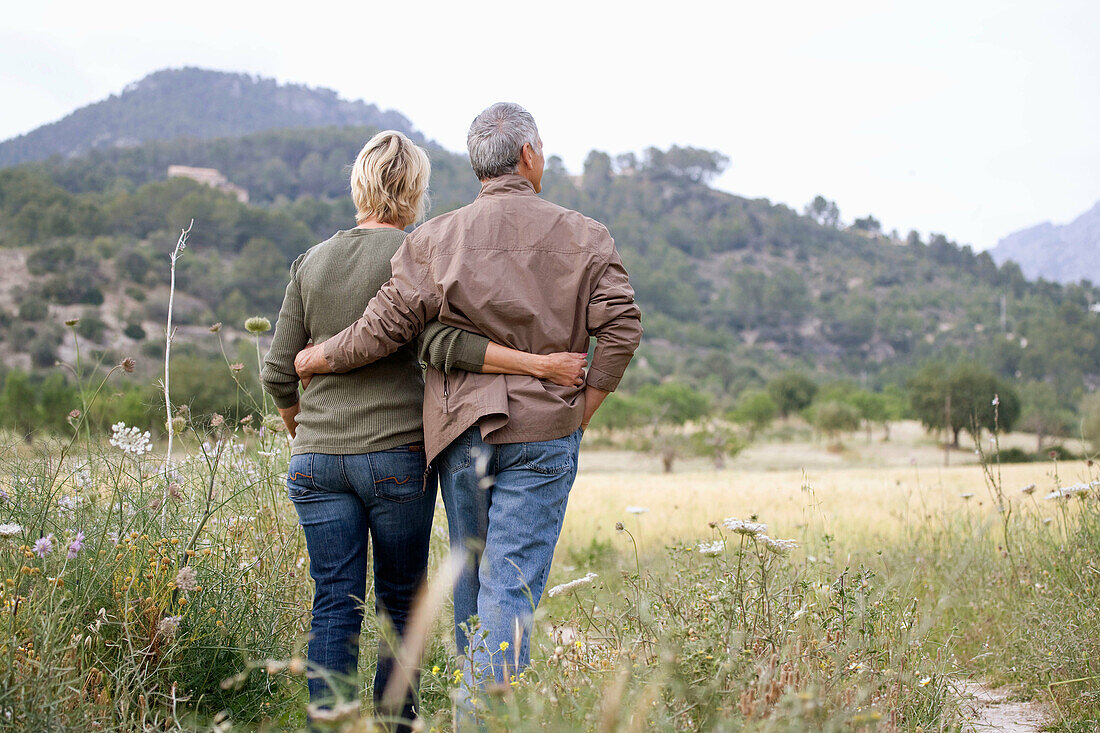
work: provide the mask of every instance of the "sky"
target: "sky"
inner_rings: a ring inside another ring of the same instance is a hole
[[[516,101],[533,112],[549,155],[557,155],[576,173],[592,148],[615,154],[677,144],[718,150],[731,160],[715,186],[748,198],[766,198],[799,210],[818,193],[837,202],[845,221],[873,213],[887,230],[935,232],[984,250],[1006,234],[1043,221],[1068,222],[1100,200],[1100,2],[1093,0],[870,0],[742,2],[497,2],[326,2],[312,7],[197,0],[184,5],[128,2],[40,2],[6,6],[0,33],[0,140],[23,133],[107,96],[155,70],[186,65],[241,72],[334,89],[342,96],[401,111],[422,133],[455,151],[463,151],[467,126],[478,111],[496,100]]]

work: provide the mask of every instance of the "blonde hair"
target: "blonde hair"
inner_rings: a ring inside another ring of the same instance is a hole
[[[431,167],[427,153],[400,132],[386,129],[372,137],[359,152],[353,165],[350,180],[353,200],[357,209],[356,220],[358,224],[372,217],[381,222],[405,228],[424,217],[428,206],[427,191]]]

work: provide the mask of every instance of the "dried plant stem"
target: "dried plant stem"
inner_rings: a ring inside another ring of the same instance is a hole
[[[162,526],[166,523],[170,479],[174,432],[172,425],[172,410],[169,391],[170,377],[170,358],[172,342],[174,337],[174,329],[172,324],[175,288],[176,282],[176,264],[186,246],[188,236],[193,225],[193,218],[187,228],[182,230],[175,247],[170,256],[171,271],[170,288],[165,335],[165,351],[163,385],[163,391],[166,411],[167,445],[164,463],[164,484],[161,508],[161,520]]]

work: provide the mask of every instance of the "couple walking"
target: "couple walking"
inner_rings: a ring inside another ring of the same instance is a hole
[[[415,593],[425,576],[438,475],[452,549],[467,560],[454,588],[455,643],[464,663],[467,691],[508,680],[527,666],[533,611],[543,593],[577,465],[581,433],[607,394],[615,389],[642,336],[638,307],[612,238],[602,224],[539,198],[545,159],[535,120],[519,105],[498,102],[477,115],[468,133],[468,156],[482,189],[471,204],[426,222],[406,236],[404,229],[423,217],[430,167],[426,153],[398,131],[379,132],[358,154],[350,178],[358,225],[313,247],[295,261],[262,377],[294,439],[287,486],[304,530],[316,588],[309,646],[311,702],[332,698],[331,684],[353,685],[366,584],[368,535],[372,542],[376,611],[388,618],[399,638],[405,630]],[[393,650],[381,643],[373,696],[378,706],[394,667]],[[416,682],[399,709],[377,711],[409,722],[416,716]],[[590,337],[597,339],[590,366],[584,370]],[[340,691],[355,700],[354,685]],[[468,635],[472,616],[480,631]]]

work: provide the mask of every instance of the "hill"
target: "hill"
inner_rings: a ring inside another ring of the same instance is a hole
[[[332,90],[280,83],[272,79],[189,67],[155,72],[107,99],[79,109],[60,120],[0,143],[0,167],[59,156],[69,158],[92,150],[132,146],[146,141],[182,138],[208,139],[290,127],[369,125],[412,132],[410,120],[395,111],[383,111],[371,103],[343,100]]]
[[[797,368],[828,378],[850,377],[872,386],[902,383],[924,361],[976,358],[1006,377],[1052,382],[1067,402],[1100,381],[1100,320],[1087,308],[1100,294],[1090,286],[1028,282],[1013,262],[998,267],[989,255],[955,245],[944,237],[893,239],[870,227],[844,229],[833,218],[802,214],[764,200],[749,200],[710,188],[706,181],[725,165],[719,154],[675,147],[616,158],[594,151],[580,177],[570,176],[557,159],[548,160],[543,196],[607,222],[621,249],[645,313],[646,341],[627,388],[674,375],[707,389],[723,402],[780,371]],[[118,349],[138,347],[124,332],[154,334],[160,327],[167,254],[179,228],[195,218],[192,245],[181,264],[182,322],[199,330],[215,320],[234,325],[255,312],[275,318],[290,260],[307,246],[354,222],[343,168],[374,128],[275,130],[230,140],[155,142],[124,150],[97,151],[84,158],[0,171],[0,252],[12,251],[8,291],[0,294],[0,320],[9,322],[5,348],[11,365],[49,364],[68,338],[49,325],[85,311],[105,324],[96,343]],[[433,147],[433,215],[470,200],[478,190],[464,157]],[[162,179],[167,161],[214,167],[258,193],[251,206],[189,181]]]
[[[1082,214],[1069,224],[1057,225],[1047,222],[1016,232],[1000,240],[990,252],[994,259],[1000,263],[1011,261],[1017,262],[1028,279],[1042,278],[1063,283],[1077,282],[1083,280],[1100,284],[1100,260],[1096,257],[1100,249],[1100,201],[1089,210]]]

